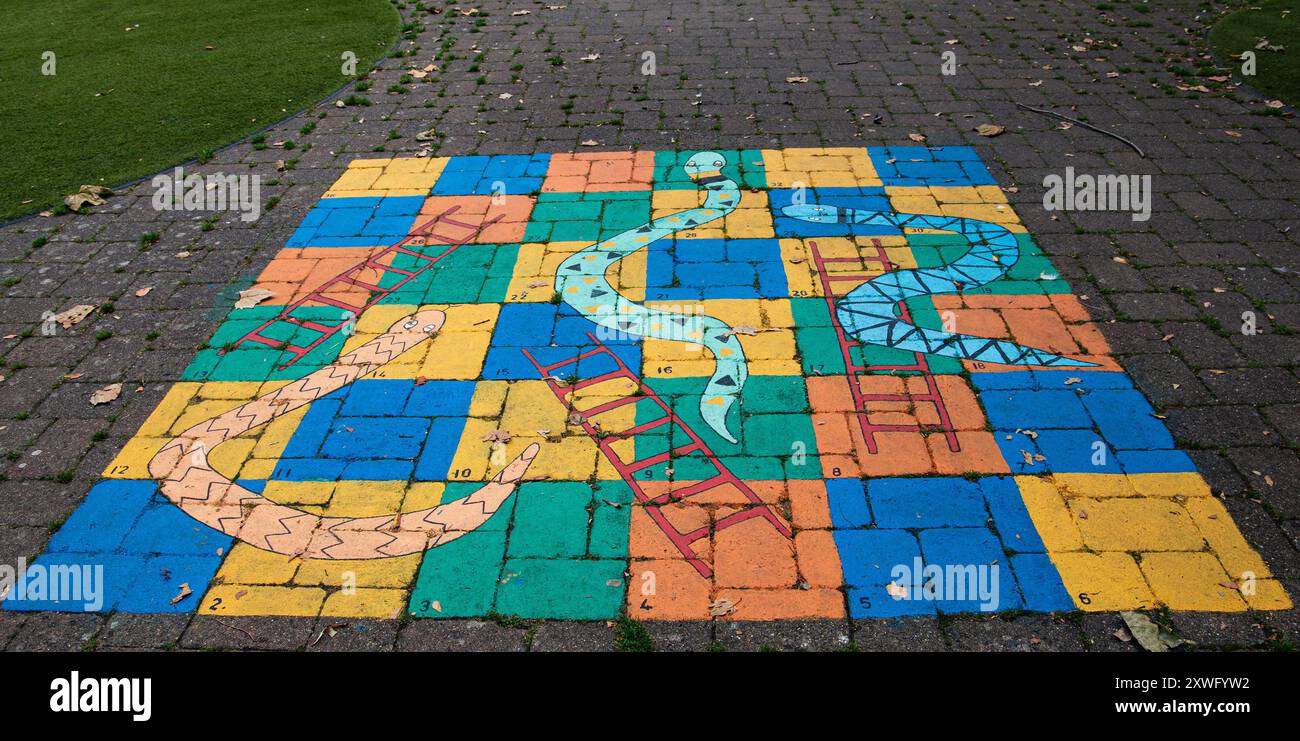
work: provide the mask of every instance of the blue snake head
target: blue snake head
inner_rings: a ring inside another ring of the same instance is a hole
[[[814,204],[797,204],[795,205],[788,205],[782,208],[782,215],[811,223],[828,224],[839,223],[839,209],[835,207],[825,206]]]
[[[698,152],[690,157],[685,164],[684,169],[687,175],[693,179],[703,176],[717,175],[728,162],[723,155],[713,152]]]

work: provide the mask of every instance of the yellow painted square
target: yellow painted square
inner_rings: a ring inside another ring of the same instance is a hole
[[[207,453],[208,464],[215,470],[230,479],[237,478],[246,462],[250,459],[256,440],[245,438],[234,438],[218,445]]]
[[[1155,597],[1172,610],[1230,612],[1244,611],[1247,607],[1232,579],[1213,555],[1202,552],[1160,552],[1143,554],[1140,567]]]
[[[555,293],[554,279],[560,265],[574,253],[591,246],[590,242],[568,241],[544,243],[526,243],[520,246],[507,292],[508,302],[549,302]]]
[[[129,440],[104,470],[103,477],[113,479],[150,479],[148,464],[161,448],[173,438],[147,437],[138,434]]]
[[[1109,552],[1100,554],[1084,552],[1050,553],[1050,558],[1057,568],[1066,589],[1079,609],[1085,611],[1112,611],[1142,609],[1156,607],[1156,602],[1134,558],[1126,553]]]
[[[1048,479],[1032,476],[1016,476],[1015,480],[1027,510],[1048,552],[1054,554],[1059,552],[1083,550],[1083,542],[1080,533],[1060,491]]]
[[[398,617],[406,607],[410,592],[404,589],[385,589],[361,588],[348,593],[341,591],[330,594],[322,608],[320,614],[325,617],[386,619]]]
[[[423,555],[418,553],[407,556],[380,559],[350,560],[309,559],[303,561],[293,580],[293,584],[345,589],[363,587],[404,588],[411,584],[420,565]]]
[[[304,561],[294,557],[262,550],[242,542],[236,542],[222,563],[214,579],[214,583],[255,585],[253,584],[275,585],[288,584]]]
[[[402,512],[415,512],[435,507],[441,503],[445,490],[445,484],[441,482],[414,482],[409,485],[404,495],[400,510]]]
[[[171,387],[136,433],[136,437],[160,437],[167,434],[177,419],[197,394],[203,384],[191,382],[178,382]]]
[[[297,587],[231,584],[212,585],[199,607],[199,614],[205,615],[260,616],[314,616],[318,614],[326,596],[325,589],[313,587]]]
[[[334,494],[335,487],[337,482],[329,481],[286,481],[273,479],[267,481],[262,493],[269,501],[292,506],[312,506],[317,511],[329,502]]]
[[[387,515],[398,512],[406,490],[407,481],[346,480],[336,482],[333,496],[325,506],[318,509],[321,515],[331,517],[363,517]],[[437,444],[434,440],[428,444]],[[317,508],[306,508],[313,511]]]
[[[476,383],[470,404],[468,413],[470,417],[480,417],[494,419],[499,419],[502,412],[509,387],[509,382],[501,380],[484,380]]]

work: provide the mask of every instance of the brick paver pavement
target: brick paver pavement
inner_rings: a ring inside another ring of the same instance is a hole
[[[775,10],[766,4],[484,2],[479,15],[402,11],[422,27],[398,47],[415,54],[387,60],[364,94],[374,105],[338,107],[332,99],[266,132],[265,143],[294,140],[296,150],[240,142],[189,173],[257,173],[274,207],[251,225],[230,214],[156,211],[148,183],[123,191],[89,214],[25,220],[0,228],[0,335],[5,393],[0,398],[0,563],[36,556],[208,340],[236,297],[288,242],[305,215],[355,158],[426,151],[415,134],[433,129],[436,156],[606,150],[731,150],[904,145],[915,132],[930,146],[973,145],[1023,222],[1095,322],[1122,367],[1149,399],[1245,536],[1292,597],[1300,592],[1300,429],[1299,328],[1300,142],[1295,123],[1250,94],[1179,90],[1178,68],[1196,68],[1206,28],[1196,3],[1145,13],[1124,2],[1107,11],[1080,5],[893,3],[806,2]],[[10,650],[151,647],[454,649],[597,649],[611,646],[611,627],[597,623],[307,618],[0,613],[0,644]],[[1111,635],[1121,623],[1114,613],[758,622],[646,622],[660,649],[784,649],[1134,650]],[[1043,177],[1068,167],[1080,172],[1150,174],[1154,191],[1150,221],[1133,222],[1126,213],[1048,212],[1042,209]],[[1203,646],[1259,646],[1300,638],[1300,613],[1295,608],[1257,613],[1173,612],[1167,618],[1182,636]],[[1138,143],[1145,159],[1115,139],[1023,110],[1016,103],[1058,110]],[[42,317],[82,303],[101,309],[74,328],[43,336]],[[126,388],[118,402],[91,406],[93,390],[120,381]],[[400,82],[404,69],[437,63],[427,81]],[[1007,127],[1001,137],[980,137],[973,129],[984,122]],[[944,51],[956,53],[957,75],[939,73]],[[1243,312],[1253,312],[1257,333],[1242,334]],[[316,641],[322,627],[340,622],[349,627]],[[646,52],[654,52],[656,75],[642,75]]]

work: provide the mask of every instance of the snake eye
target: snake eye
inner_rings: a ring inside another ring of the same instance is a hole
[[[725,163],[725,162],[720,160],[713,163],[715,167],[721,168]]]
[[[418,323],[416,319],[410,318],[402,325],[404,330],[409,330],[414,328]]]
[[[423,332],[431,334],[436,330],[435,324],[428,324],[423,327]]]

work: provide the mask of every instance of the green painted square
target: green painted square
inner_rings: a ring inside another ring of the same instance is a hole
[[[446,255],[437,263],[379,301],[382,304],[447,304],[502,301],[518,255],[519,244],[467,244]],[[392,267],[412,271],[424,267],[425,261],[415,257],[399,254],[392,259]],[[390,288],[406,277],[396,272],[387,272],[380,282],[381,287]],[[422,248],[425,253],[435,255],[447,248],[439,244]]]
[[[513,559],[506,561],[497,589],[496,609],[498,613],[526,618],[542,618],[584,620],[612,619],[619,615],[625,596],[625,559]]]
[[[580,557],[586,555],[588,535],[589,508],[594,500],[591,487],[584,482],[529,482],[520,486],[508,551],[511,557],[563,558]]]
[[[752,389],[753,393],[743,395],[743,414],[757,414],[781,412],[792,413],[805,413],[809,411],[806,387],[803,377],[795,376],[750,376],[746,383],[746,390]]]
[[[409,602],[409,610],[414,616],[446,618],[481,616],[492,611],[497,582],[505,557],[506,535],[504,531],[479,528],[455,540],[425,552]]]
[[[745,416],[743,422],[743,445],[746,453],[759,456],[788,457],[799,451],[800,444],[805,453],[816,452],[815,438],[809,414],[753,414]]]
[[[728,164],[722,168],[722,173],[744,188],[767,188],[765,169],[761,150],[712,150],[724,156]],[[654,177],[654,190],[694,190],[700,186],[686,174],[684,166],[691,156],[702,150],[687,150],[678,152],[670,151],[659,151],[655,153]]]
[[[757,425],[753,434],[766,439],[750,444],[750,420],[771,415],[753,414],[748,410],[751,402],[760,407],[774,402],[758,399],[791,382],[784,377],[751,376],[742,391],[740,403],[732,406],[728,414],[728,429],[737,434],[738,444],[729,442],[705,424],[699,410],[700,395],[707,382],[706,378],[648,378],[645,382],[671,406],[675,414],[701,438],[717,456],[742,461],[742,470],[732,470],[738,476],[758,479],[781,478],[782,464],[780,459],[798,452],[792,443],[796,440],[803,442],[802,453],[813,457],[817,452],[811,417],[805,413],[778,415],[784,418],[787,426],[776,438],[766,437],[772,434],[762,422]],[[672,478],[679,480],[697,480],[717,474],[706,459],[687,456],[638,472],[637,479],[663,479],[667,468],[673,468]],[[671,443],[675,448],[692,442],[680,428],[674,427]],[[820,471],[797,471],[793,477],[803,479],[820,478]],[[802,396],[801,411],[807,407],[806,396]],[[793,391],[785,389],[788,397]]]

